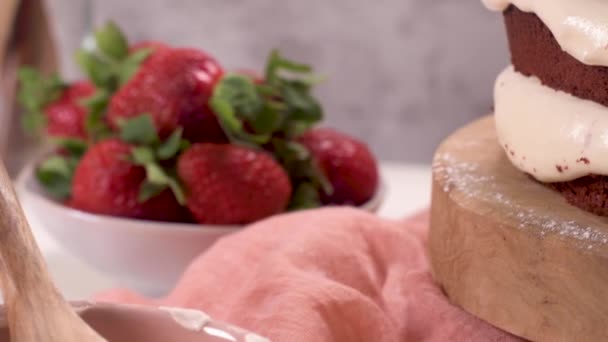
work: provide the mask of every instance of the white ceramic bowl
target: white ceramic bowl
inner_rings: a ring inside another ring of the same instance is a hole
[[[192,260],[221,238],[243,228],[239,226],[206,225],[149,221],[121,218],[92,214],[70,208],[50,198],[38,183],[34,175],[36,162],[32,162],[24,168],[17,181],[17,189],[24,209],[31,224],[36,227],[42,227],[67,251],[98,270],[118,280],[120,284],[148,295],[161,295],[169,291]],[[375,213],[382,203],[385,195],[385,187],[381,186],[377,195],[360,208]]]
[[[115,342],[131,342],[135,341],[158,342],[270,342],[268,339],[234,326],[214,320],[206,314],[200,311],[188,309],[161,307],[156,308],[131,305],[124,305],[84,302],[74,302],[72,304],[75,310],[88,324],[108,341]],[[8,322],[5,308],[0,306],[0,342],[9,342]]]

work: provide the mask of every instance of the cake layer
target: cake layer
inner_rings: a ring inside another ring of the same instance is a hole
[[[562,194],[570,204],[597,215],[608,216],[608,176],[590,175],[569,182],[551,183],[550,186]]]
[[[549,29],[544,24],[536,14],[524,12],[512,5],[504,13],[505,20],[511,53],[512,62],[516,70],[528,76],[532,75],[536,76],[546,85],[552,88],[564,91],[581,98],[591,100],[599,103],[608,106],[608,68],[601,66],[592,66],[583,64],[562,50]]]
[[[608,1],[600,0],[482,0],[487,7],[493,10],[502,11],[508,8],[511,4],[526,12],[535,12],[552,33],[563,50],[584,64],[608,66],[608,21]],[[548,64],[553,61],[547,60]]]
[[[517,72],[510,66],[498,76],[495,87],[495,119],[498,138],[509,158],[515,166],[542,182],[564,182],[592,174],[608,175],[608,108],[592,101],[581,99],[543,85],[538,78],[525,76]]]

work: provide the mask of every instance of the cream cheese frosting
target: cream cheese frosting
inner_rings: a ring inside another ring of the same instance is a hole
[[[491,10],[502,11],[512,4],[523,11],[535,13],[551,31],[563,50],[584,64],[600,66],[608,66],[608,1],[604,0],[482,0],[485,6]]]
[[[498,138],[508,157],[516,167],[543,182],[561,182],[571,180],[592,174],[608,175],[608,108],[592,101],[584,100],[543,85],[538,78],[526,76],[516,71],[510,66],[498,76],[494,89],[495,105],[495,119]]]

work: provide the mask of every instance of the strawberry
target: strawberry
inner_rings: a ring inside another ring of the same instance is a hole
[[[115,130],[122,120],[146,113],[151,115],[157,130],[161,138],[165,138],[179,126],[184,126],[184,138],[194,142],[225,142],[226,138],[214,114],[207,104],[215,83],[221,78],[223,71],[220,65],[211,57],[201,50],[183,49],[174,49],[157,50],[140,68],[137,72],[111,99],[107,115],[110,123]]]
[[[118,139],[109,139],[100,142],[89,149],[82,158],[75,171],[72,184],[72,197],[70,203],[73,207],[85,211],[99,214],[135,218],[166,221],[180,221],[184,219],[184,208],[180,206],[172,192],[168,189],[142,203],[139,199],[140,189],[146,178],[146,171],[144,167],[132,163],[129,159],[134,147]]]
[[[47,123],[46,129],[49,136],[58,137],[86,138],[85,121],[87,113],[87,109],[79,102],[92,95],[95,91],[94,87],[90,82],[82,81],[73,84],[66,88],[59,99],[45,106],[44,111]]]
[[[193,215],[201,224],[247,224],[284,211],[288,205],[292,189],[289,178],[284,169],[268,154],[262,151],[236,145],[204,143],[206,144],[196,144],[182,154],[178,161],[177,172],[186,189],[187,197],[187,205]]]
[[[308,148],[317,164],[327,177],[333,188],[333,194],[323,193],[321,199],[323,203],[332,204],[348,204],[361,205],[370,199],[377,190],[379,179],[377,163],[373,155],[365,144],[345,134],[329,128],[315,128],[306,132],[298,139],[301,144]]]
[[[23,118],[24,127],[31,133],[36,133],[42,129],[46,131],[48,135],[55,137],[74,138],[85,138],[86,134],[85,127],[85,118],[87,114],[87,110],[80,102],[92,95],[96,89],[90,82],[84,81],[76,82],[70,85],[61,80],[57,75],[44,76],[34,69],[24,67],[19,72],[20,86],[18,98],[25,111]]]
[[[310,66],[287,59],[275,50],[269,56],[263,77],[245,70],[235,73],[225,75],[215,88],[211,104],[231,142],[263,149],[273,154],[275,158],[287,172],[292,183],[293,193],[288,209],[293,210],[313,208],[321,206],[320,191],[331,191],[331,185],[324,175],[315,164],[306,148],[297,142],[297,137],[322,120],[324,113],[319,101],[313,96],[313,87],[319,80],[318,76],[314,75]]]

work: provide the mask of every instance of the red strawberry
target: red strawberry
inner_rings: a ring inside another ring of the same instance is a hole
[[[324,128],[310,129],[300,137],[298,141],[309,149],[320,168],[324,171],[333,187],[334,191],[331,195],[322,194],[322,202],[328,204],[349,204],[360,205],[371,199],[377,190],[379,179],[377,163],[373,155],[365,144],[347,135],[332,129]]]
[[[288,204],[291,193],[290,179],[284,169],[267,153],[235,145],[221,144],[195,144],[178,159],[178,174],[186,188],[187,196],[187,205],[193,215],[201,224],[247,224],[284,211]]]
[[[194,142],[225,142],[226,138],[214,114],[209,107],[208,103],[215,84],[223,75],[223,71],[221,67],[214,59],[203,52],[192,49],[167,49],[156,51],[140,68],[138,72],[115,94],[111,100],[107,114],[111,125],[117,129],[120,120],[148,113],[152,116],[157,130],[162,139],[167,137],[179,126],[184,126],[184,137]]]
[[[83,157],[76,169],[73,180],[71,205],[81,210],[98,214],[164,221],[181,221],[184,217],[184,208],[180,206],[171,191],[167,190],[143,203],[138,202],[139,189],[146,176],[145,169],[128,161],[132,146],[117,139],[110,139],[101,142],[90,148]]]
[[[78,102],[83,99],[92,95],[95,90],[94,86],[90,83],[85,81],[81,81],[73,84],[66,88],[59,99],[45,106],[44,111],[47,122],[47,131],[50,136],[61,137],[71,137],[86,138],[86,132],[84,124],[87,113],[87,110]]]

